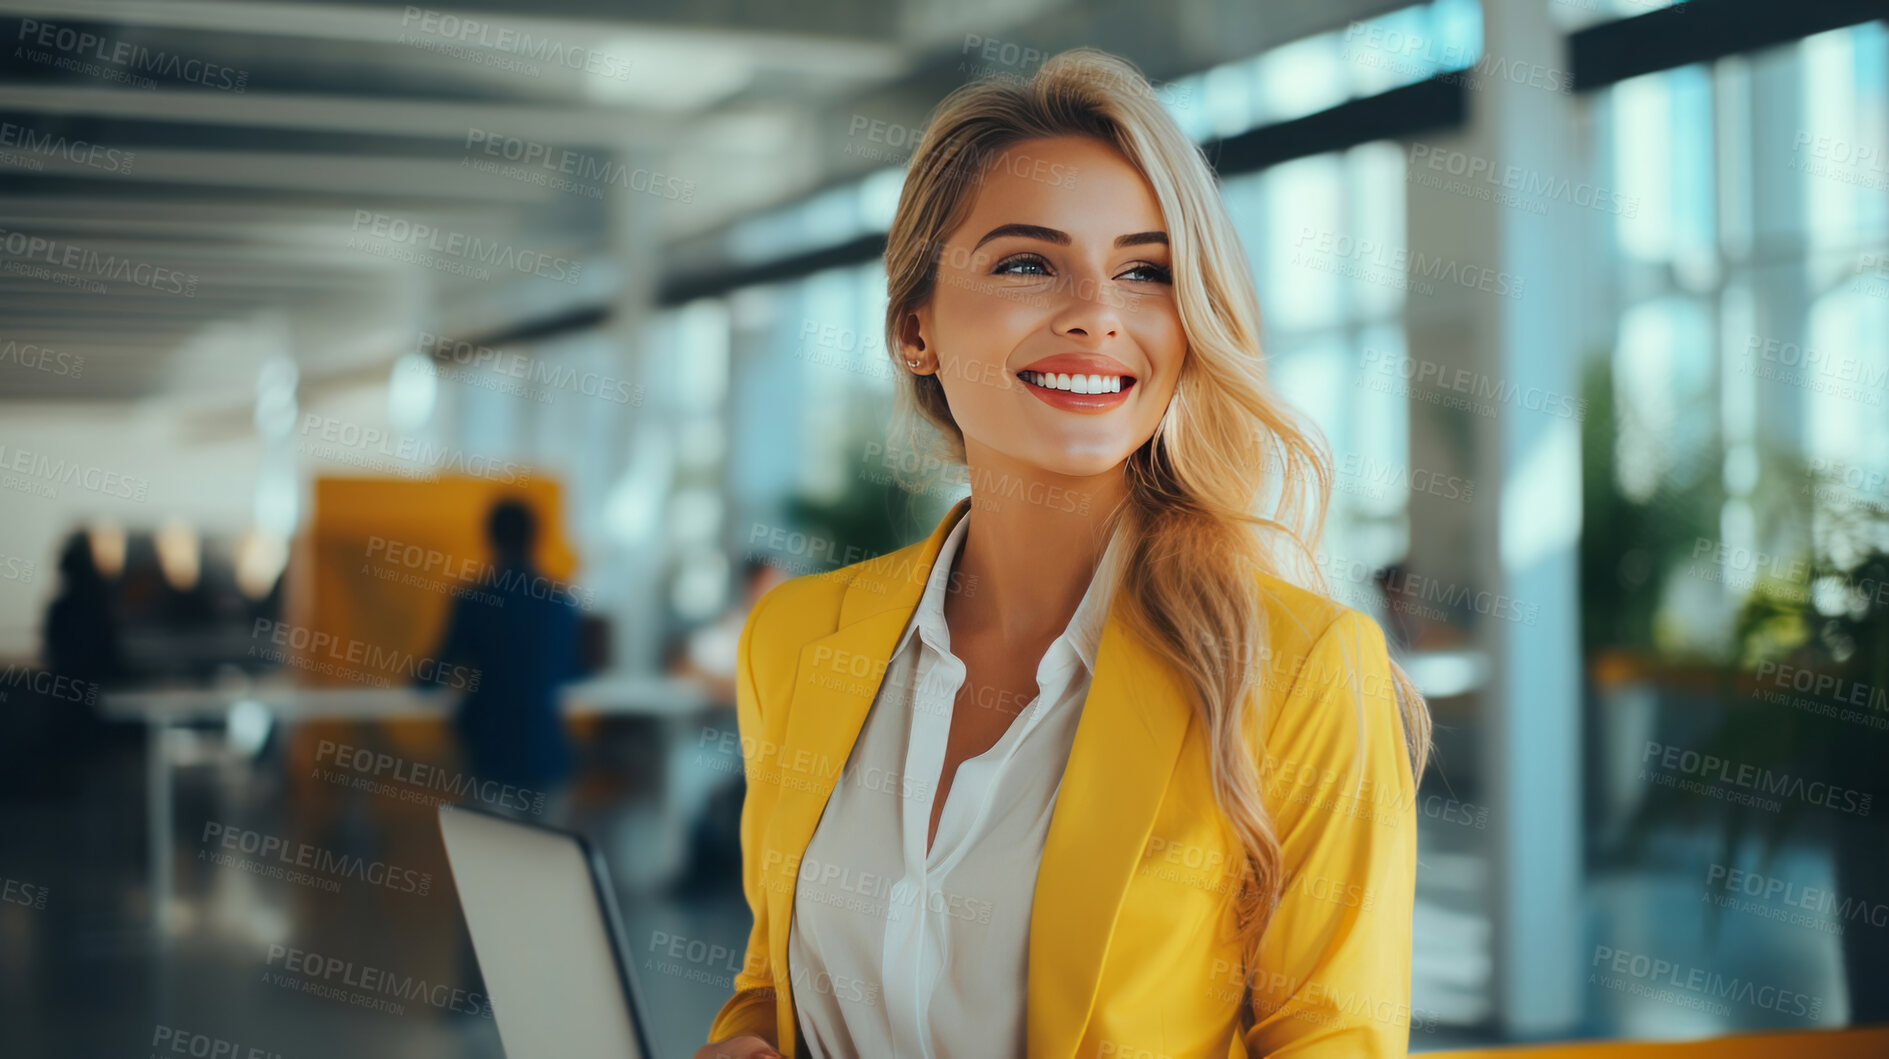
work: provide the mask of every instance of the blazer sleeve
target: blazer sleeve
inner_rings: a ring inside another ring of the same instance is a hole
[[[734,977],[735,992],[712,1020],[707,1040],[713,1042],[748,1033],[762,1038],[778,1048],[775,980],[770,958],[766,893],[763,886],[761,851],[772,802],[766,786],[758,787],[750,781],[745,792],[740,824],[743,889],[754,920],[740,971]],[[765,596],[751,611],[738,641],[736,679],[738,727],[744,760],[744,775],[753,776],[759,748],[767,743],[753,669],[751,641],[766,601]]]
[[[1263,717],[1262,795],[1282,847],[1285,880],[1278,905],[1254,954],[1251,993],[1253,1024],[1245,1035],[1246,1054],[1291,1059],[1377,1059],[1408,1056],[1412,921],[1416,859],[1416,794],[1383,633],[1371,618],[1347,607],[1316,641],[1295,674],[1270,670],[1266,686],[1290,688]]]

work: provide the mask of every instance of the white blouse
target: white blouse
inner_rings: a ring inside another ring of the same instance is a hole
[[[943,608],[953,566],[972,515],[968,512],[949,533],[933,566],[924,594],[891,657],[883,684],[799,865],[787,959],[800,1028],[812,1057],[991,1058],[1024,1055],[1027,948],[1035,880],[1052,811],[1087,692],[1115,578],[1116,542],[1112,540],[1069,625],[1049,646],[1036,670],[1040,696],[1028,703],[981,701],[979,705],[1020,713],[992,748],[959,764],[928,856],[925,845],[955,698],[966,677],[965,664],[952,653]]]

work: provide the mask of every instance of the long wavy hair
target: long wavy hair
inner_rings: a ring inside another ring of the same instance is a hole
[[[1260,938],[1287,884],[1279,839],[1262,799],[1254,733],[1260,731],[1257,660],[1267,658],[1257,572],[1271,573],[1331,598],[1314,556],[1331,490],[1333,461],[1322,435],[1273,392],[1265,379],[1255,285],[1206,159],[1159,104],[1155,92],[1134,66],[1102,51],[1077,49],[1055,55],[1030,78],[1004,77],[974,81],[953,91],[934,112],[908,169],[884,256],[888,279],[887,348],[904,383],[899,396],[904,422],[916,428],[928,421],[938,456],[956,466],[965,463],[964,436],[951,415],[939,376],[909,373],[899,359],[902,320],[929,301],[937,281],[939,248],[969,213],[986,164],[1011,144],[1048,137],[1087,136],[1111,144],[1149,181],[1168,227],[1176,302],[1188,346],[1175,394],[1153,437],[1126,460],[1127,499],[1109,518],[1108,530],[1123,533],[1126,559],[1118,587],[1128,625],[1184,677],[1211,743],[1211,787],[1246,856],[1236,893],[1236,929],[1247,952]],[[1391,671],[1414,777],[1421,777],[1431,742],[1428,706],[1400,666]]]

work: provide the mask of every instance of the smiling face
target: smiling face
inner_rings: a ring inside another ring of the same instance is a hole
[[[1173,395],[1187,349],[1173,288],[1166,224],[1151,186],[1118,150],[1099,139],[1059,136],[1016,143],[990,161],[965,221],[945,236],[930,301],[906,316],[900,331],[904,358],[921,360],[920,372],[937,372],[972,463],[1015,462],[1053,474],[1080,478],[1114,470],[1153,435]]]

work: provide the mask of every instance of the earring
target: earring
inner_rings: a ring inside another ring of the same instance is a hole
[[[908,359],[907,364],[911,367],[915,368],[920,367],[921,361],[916,359]]]

